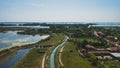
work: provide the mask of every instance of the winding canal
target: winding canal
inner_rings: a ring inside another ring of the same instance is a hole
[[[55,61],[54,63],[55,59],[55,54],[58,48],[62,46],[66,43],[69,38],[69,37],[66,36],[66,37],[63,42],[53,49],[53,50],[50,56],[50,68],[55,68]]]

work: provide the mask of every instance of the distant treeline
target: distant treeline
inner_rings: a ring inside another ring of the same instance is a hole
[[[42,23],[38,23],[32,22],[34,23],[29,22],[28,24],[28,22],[20,24],[19,21],[17,24],[17,22],[13,24],[8,22],[9,23],[0,22],[0,26],[40,26],[38,25],[43,26],[56,25],[61,25],[59,24],[64,25],[83,25],[81,26],[86,25],[98,25],[96,23],[92,23],[82,24],[64,24],[66,23],[61,24],[60,22],[60,24],[56,23],[58,24],[54,24]]]
[[[21,24],[15,23],[17,24],[12,24],[0,23],[0,26],[46,26],[46,23],[25,23]]]

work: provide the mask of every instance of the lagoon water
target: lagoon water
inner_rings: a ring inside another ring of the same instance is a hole
[[[5,62],[0,63],[0,68],[12,68],[17,62],[19,60],[31,49],[29,48],[27,49],[21,49],[19,50],[13,55],[9,58],[4,61]]]
[[[40,35],[34,35],[36,36],[28,35],[23,35],[17,34],[17,31],[9,31],[5,33],[0,33],[0,49],[3,48],[5,48],[11,46],[16,46],[17,44],[17,46],[26,44],[40,41],[41,39]]]
[[[6,48],[10,46],[22,45],[30,43],[34,43],[39,41],[43,39],[42,36],[38,35],[33,36],[31,35],[25,35],[17,34],[17,31],[9,31],[5,33],[2,33],[1,31],[0,36],[0,49],[2,49]],[[17,62],[19,60],[31,49],[33,48],[29,48],[25,49],[20,49],[16,51],[17,52],[2,62],[0,64],[0,68],[12,68]]]
[[[49,29],[49,26],[2,26],[0,27],[4,27],[15,28],[29,28],[38,29],[42,29],[46,28]]]

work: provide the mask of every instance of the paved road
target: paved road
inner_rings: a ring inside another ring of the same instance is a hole
[[[66,37],[63,42],[54,48],[50,56],[50,68],[55,68],[55,62],[53,61],[55,61],[54,57],[55,59],[55,54],[58,48],[62,46],[66,43],[69,38],[69,37],[66,36]]]

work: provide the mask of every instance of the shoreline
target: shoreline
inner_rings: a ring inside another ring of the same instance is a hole
[[[8,50],[13,49],[23,47],[27,45],[31,45],[37,43],[37,42],[41,42],[41,41],[46,39],[50,37],[50,35],[42,35],[41,38],[42,39],[36,42],[32,42],[21,45],[20,44],[18,45],[13,45],[3,48],[0,49],[0,56],[4,55],[5,53],[5,51],[10,51]]]

